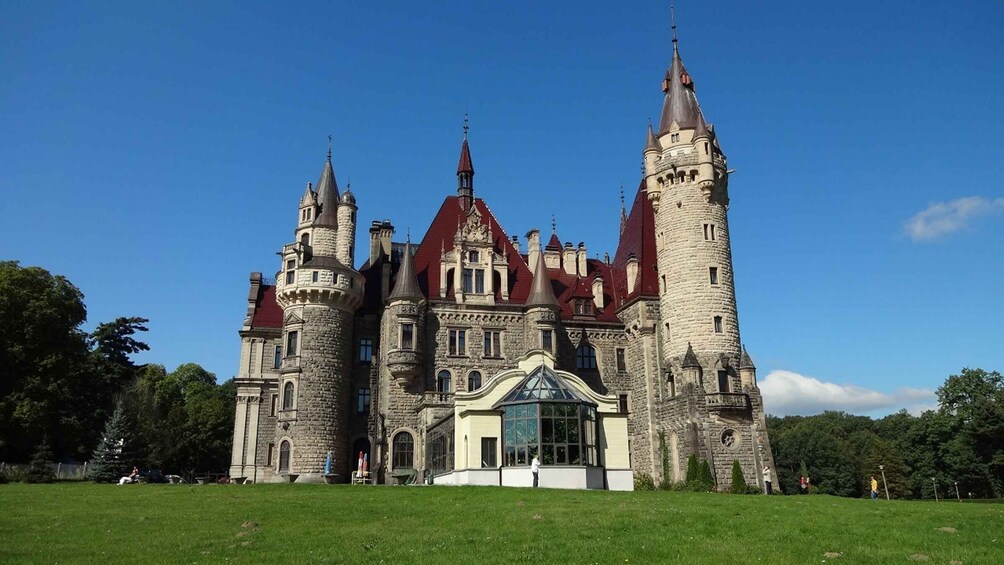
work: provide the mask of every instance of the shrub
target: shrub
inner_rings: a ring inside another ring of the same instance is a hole
[[[634,489],[641,491],[652,491],[656,490],[656,486],[652,476],[646,473],[637,473],[634,478]]]
[[[747,491],[747,487],[740,462],[735,458],[732,468],[732,483],[729,491],[733,494],[745,494]]]
[[[685,479],[685,483],[690,484],[694,483],[697,479],[699,475],[699,463],[696,454],[691,454],[688,458],[687,467],[687,471]]]
[[[56,477],[52,470],[53,461],[54,457],[49,447],[47,438],[43,438],[42,442],[38,445],[31,461],[25,478],[27,483],[50,483],[55,482]]]
[[[709,462],[706,460],[701,460],[698,478],[698,484],[705,490],[712,490],[715,485],[715,480],[711,471]]]

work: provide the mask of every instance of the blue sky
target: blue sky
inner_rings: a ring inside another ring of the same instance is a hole
[[[619,185],[636,188],[646,123],[660,115],[660,80],[671,55],[666,2],[386,3],[75,3],[5,2],[0,13],[0,256],[64,274],[85,292],[90,326],[122,315],[150,317],[148,363],[198,362],[224,379],[236,374],[249,271],[276,271],[276,250],[292,239],[297,201],[307,181],[317,181],[331,133],[336,174],[343,189],[350,176],[360,206],[359,258],[366,255],[365,223],[390,218],[403,240],[406,229],[422,234],[445,196],[453,192],[464,111],[469,111],[477,190],[512,236],[548,226],[553,212],[562,240],[585,241],[592,255],[616,249]],[[680,2],[677,8],[680,49],[707,117],[714,122],[732,168],[730,220],[742,335],[757,364],[769,412],[793,413],[832,408],[872,414],[931,405],[931,391],[965,365],[1004,370],[1002,258],[1004,207],[1004,103],[1004,4],[993,1],[952,8],[943,2]]]

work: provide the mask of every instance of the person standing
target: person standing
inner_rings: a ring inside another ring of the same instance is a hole
[[[765,465],[762,474],[765,487],[765,491],[767,495],[772,495],[772,475],[769,466]]]
[[[804,476],[800,477],[800,485],[801,493],[804,494],[808,494],[808,478]]]
[[[872,475],[870,480],[871,492],[871,500],[877,500],[878,496],[878,483],[874,475]]]
[[[531,466],[531,470],[533,477],[533,486],[534,488],[538,487],[539,471],[540,463],[538,458],[536,454],[532,457]]]

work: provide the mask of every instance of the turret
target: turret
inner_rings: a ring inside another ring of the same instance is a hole
[[[545,262],[544,254],[538,254],[530,292],[525,304],[527,329],[526,334],[526,350],[543,349],[554,354],[556,350],[556,329],[559,317],[560,306],[553,291]]]
[[[338,245],[337,239],[338,223],[337,212],[339,201],[337,184],[331,163],[330,150],[317,185],[317,201],[320,209],[312,223],[313,231],[311,241],[314,254],[332,257],[336,257]]]
[[[336,256],[341,263],[350,267],[354,265],[354,254],[357,218],[357,208],[355,195],[351,192],[350,183],[340,198],[337,215],[338,231]]]
[[[474,191],[473,182],[474,171],[468,143],[468,133],[469,127],[467,118],[465,115],[464,132],[464,137],[457,171],[458,185],[457,190],[461,205],[464,211],[469,211],[473,203],[473,195]]]
[[[390,346],[387,356],[388,370],[400,386],[407,388],[413,384],[420,373],[423,357],[425,316],[424,297],[419,286],[415,269],[411,243],[409,238],[405,248],[392,290],[387,299],[387,307],[385,314],[391,322],[387,327],[390,335],[385,336]]]
[[[703,373],[701,365],[693,349],[692,345],[688,342],[687,350],[682,359],[681,366],[685,378],[687,382],[697,387],[703,386]]]
[[[756,375],[756,368],[744,345],[740,359],[739,368],[740,381],[742,389],[744,390],[757,388]]]

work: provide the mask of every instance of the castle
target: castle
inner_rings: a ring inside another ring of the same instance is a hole
[[[665,95],[657,130],[649,126],[643,149],[644,175],[628,211],[622,205],[618,248],[612,261],[587,258],[586,248],[531,229],[523,242],[507,233],[475,190],[475,174],[466,125],[457,170],[457,191],[445,198],[420,243],[394,241],[395,227],[388,221],[371,223],[369,253],[355,269],[357,205],[351,190],[339,191],[329,153],[316,186],[308,184],[299,201],[294,241],[281,247],[281,266],[273,283],[252,272],[241,350],[231,475],[254,481],[349,481],[363,453],[373,482],[384,483],[423,481],[448,484],[527,485],[531,458],[540,457],[542,486],[631,490],[635,474],[682,481],[691,453],[709,462],[719,488],[730,486],[733,462],[739,460],[745,477],[761,482],[759,470],[772,462],[755,367],[740,341],[728,221],[728,167],[715,128],[707,122],[696,99],[694,83],[679,54],[674,27],[672,60],[661,87]]]

